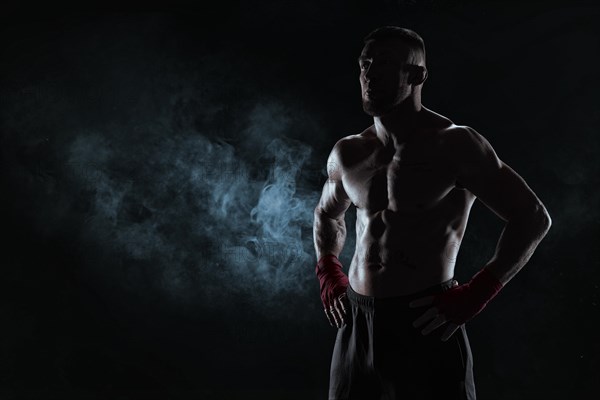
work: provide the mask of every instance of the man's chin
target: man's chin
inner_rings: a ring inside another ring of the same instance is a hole
[[[393,106],[377,104],[375,104],[372,102],[364,101],[363,104],[363,109],[365,113],[369,115],[374,117],[378,117],[383,116],[391,112],[393,108]]]

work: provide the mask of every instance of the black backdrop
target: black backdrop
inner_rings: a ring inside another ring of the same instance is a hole
[[[337,138],[359,132],[371,123],[360,106],[357,62],[363,36],[379,25],[394,24],[414,29],[426,40],[429,76],[423,90],[423,104],[460,124],[470,125],[490,140],[500,157],[520,173],[546,205],[554,221],[550,232],[530,261],[485,311],[468,324],[480,399],[545,399],[586,398],[600,389],[598,357],[599,261],[598,126],[599,8],[591,2],[486,3],[475,1],[372,1],[338,2],[302,1],[233,2],[162,5],[148,3],[108,4],[91,8],[22,6],[2,13],[1,81],[2,241],[0,292],[0,397],[4,399],[213,399],[326,399],[330,355],[336,332],[322,315],[314,270],[315,258],[312,240],[312,213],[324,182],[326,156]],[[456,279],[466,281],[491,257],[503,224],[477,201],[457,262]],[[341,259],[348,266],[354,247],[354,212],[347,213],[348,237]]]

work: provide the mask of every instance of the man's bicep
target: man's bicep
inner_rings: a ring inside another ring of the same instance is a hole
[[[471,192],[502,219],[508,220],[513,216],[523,212],[528,212],[540,206],[541,202],[522,177],[509,166],[500,160],[490,143],[482,136],[473,129],[468,127],[463,139],[460,153],[462,157],[459,163],[457,181]]]
[[[338,182],[328,180],[324,185],[322,195],[318,205],[316,211],[322,212],[331,219],[338,219],[342,218],[349,207],[351,203],[340,181]]]
[[[322,194],[316,210],[325,213],[325,215],[333,219],[338,219],[344,216],[345,211],[349,208],[351,201],[344,187],[342,178],[343,172],[339,155],[340,147],[336,144],[328,159],[327,166],[327,172],[328,178],[323,187]]]

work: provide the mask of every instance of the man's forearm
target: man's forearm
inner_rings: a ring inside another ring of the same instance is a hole
[[[330,218],[320,208],[316,208],[314,215],[313,235],[317,261],[324,255],[329,254],[333,254],[337,257],[339,257],[344,245],[346,237],[346,228],[345,221],[343,217],[338,220]]]
[[[542,207],[535,211],[512,218],[508,221],[499,239],[494,257],[484,266],[504,285],[514,277],[529,260],[538,245],[548,231],[551,225],[551,219],[546,210]]]

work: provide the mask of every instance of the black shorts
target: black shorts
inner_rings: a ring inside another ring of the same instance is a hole
[[[329,390],[329,400],[394,400],[398,399],[417,400],[431,399],[458,400],[476,400],[471,351],[464,323],[445,343],[440,340],[448,324],[445,324],[424,336],[420,332],[427,324],[415,328],[411,324],[431,306],[409,308],[409,302],[421,297],[439,293],[452,287],[453,279],[447,281],[411,295],[382,298],[360,295],[348,286],[347,293],[352,309],[348,323],[338,330],[331,363]]]

